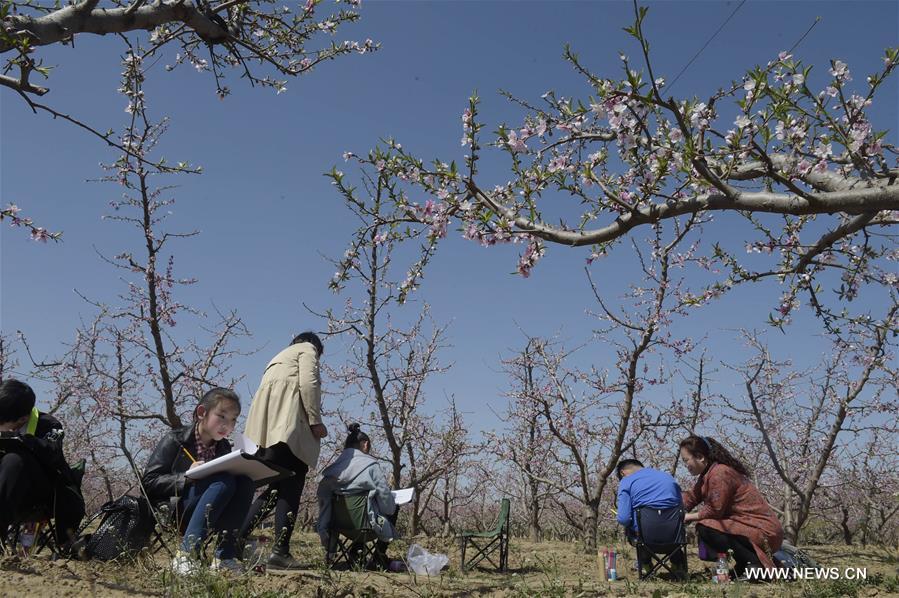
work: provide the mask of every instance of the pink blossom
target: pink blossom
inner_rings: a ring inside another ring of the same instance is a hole
[[[725,143],[729,145],[733,145],[737,140],[737,130],[733,129],[729,129],[726,133],[724,139]]]
[[[865,142],[871,131],[871,124],[865,121],[861,121],[854,124],[850,130],[850,136],[851,140],[847,147],[852,151],[858,151]]]
[[[806,159],[802,159],[797,166],[798,171],[803,175],[806,175],[812,170],[813,164]]]
[[[690,121],[692,126],[707,127],[709,123],[708,117],[710,116],[707,110],[707,105],[702,102],[698,102],[693,108],[690,114]]]
[[[783,121],[779,121],[775,127],[776,137],[779,140],[783,140],[785,137],[785,127]]]
[[[832,144],[829,143],[825,144],[819,144],[815,149],[813,153],[816,156],[823,159],[832,156]]]
[[[837,81],[842,82],[847,82],[852,80],[847,64],[839,60],[834,60],[832,63],[832,67],[830,70],[831,75],[834,76]]]
[[[508,139],[506,143],[510,150],[514,152],[526,152],[527,148],[526,143],[518,135],[513,129],[508,132]]]
[[[531,239],[524,253],[519,259],[518,270],[519,274],[526,278],[530,276],[530,271],[544,254],[545,249],[541,243],[535,239]]]
[[[34,227],[31,232],[31,238],[38,241],[45,242],[51,237],[47,230],[41,227]]]
[[[548,172],[553,173],[566,168],[568,165],[568,156],[557,156],[550,161],[547,165]]]
[[[636,146],[636,139],[634,135],[630,133],[626,133],[619,135],[618,140],[620,145],[623,150],[627,150],[632,148]]]

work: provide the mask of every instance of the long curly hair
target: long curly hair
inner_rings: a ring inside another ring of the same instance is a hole
[[[685,449],[695,456],[704,456],[709,463],[721,463],[729,466],[745,476],[750,476],[750,471],[741,461],[729,453],[729,451],[717,441],[710,437],[692,435],[681,441],[679,445],[681,449]]]

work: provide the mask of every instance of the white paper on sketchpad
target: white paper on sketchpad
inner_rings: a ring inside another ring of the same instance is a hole
[[[230,453],[203,464],[187,471],[184,476],[191,479],[202,479],[217,473],[226,472],[235,475],[245,475],[256,481],[276,477],[280,472],[270,467],[263,461],[247,456],[239,450],[235,450]]]
[[[412,500],[414,493],[414,488],[406,488],[402,489],[391,491],[396,505],[400,505],[408,503]]]
[[[234,437],[233,443],[235,450],[239,450],[244,453],[254,455],[258,452],[258,446],[244,434],[241,433]]]

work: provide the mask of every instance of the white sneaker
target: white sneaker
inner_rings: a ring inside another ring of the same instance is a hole
[[[220,559],[218,557],[214,557],[210,566],[210,569],[216,571],[228,571],[238,573],[243,573],[243,568],[241,562],[234,558]]]
[[[176,553],[171,563],[171,570],[178,575],[191,575],[197,573],[199,569],[198,563],[186,553],[179,550]]]

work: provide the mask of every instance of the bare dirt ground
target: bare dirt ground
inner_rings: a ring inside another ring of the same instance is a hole
[[[164,552],[121,563],[83,562],[65,560],[53,561],[41,554],[28,558],[12,556],[0,558],[0,596],[104,596],[227,596],[231,597],[324,596],[356,597],[375,596],[510,596],[632,596],[661,597],[716,596],[759,598],[787,596],[818,598],[849,596],[899,596],[899,551],[894,549],[833,546],[814,546],[807,549],[824,567],[837,567],[841,573],[846,567],[866,567],[868,580],[804,581],[763,584],[731,584],[723,587],[712,584],[704,566],[692,553],[690,557],[691,580],[685,583],[639,582],[633,570],[632,549],[621,544],[618,582],[599,581],[596,558],[579,551],[576,545],[558,542],[531,543],[513,539],[510,555],[510,572],[503,574],[483,569],[463,574],[459,570],[459,553],[452,539],[421,538],[417,541],[430,550],[450,555],[450,566],[439,578],[429,579],[405,573],[330,571],[325,568],[315,535],[299,534],[293,553],[310,567],[304,571],[288,572],[249,573],[242,575],[205,573],[185,578],[174,577],[166,568],[169,559]],[[406,543],[398,543],[391,551],[393,555],[405,554]]]

